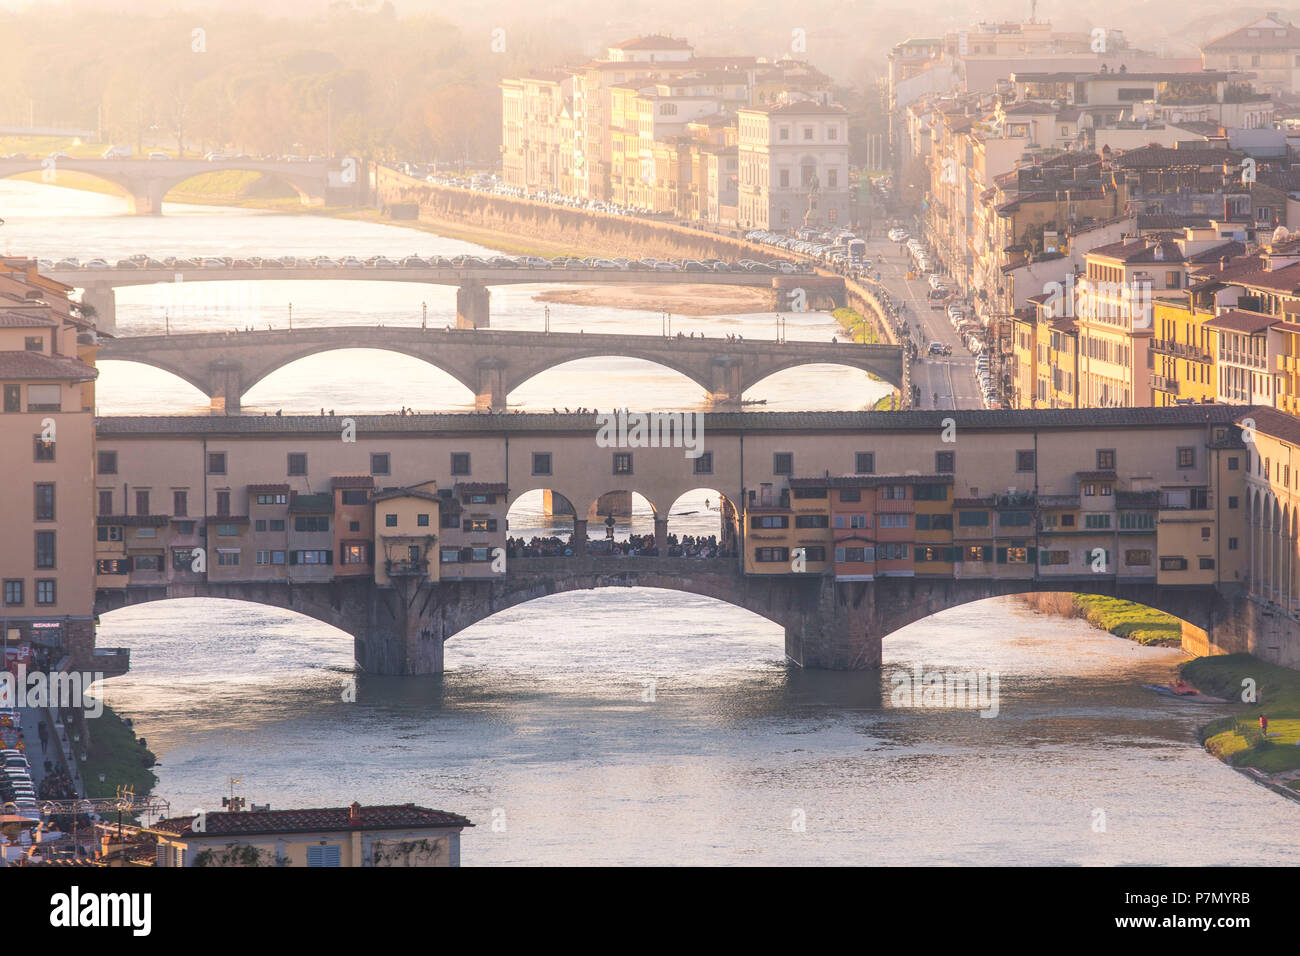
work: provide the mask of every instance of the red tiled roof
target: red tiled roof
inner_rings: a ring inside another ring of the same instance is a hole
[[[509,490],[507,484],[503,482],[464,482],[455,484],[455,488],[458,492],[479,493],[505,493]]]
[[[1283,322],[1282,318],[1278,316],[1242,310],[1231,310],[1203,323],[1205,328],[1212,328],[1253,334]]]
[[[1259,50],[1263,49],[1286,50],[1300,48],[1300,30],[1288,22],[1283,22],[1270,17],[1265,17],[1254,21],[1208,42],[1201,47],[1202,51],[1223,52],[1242,50]]]
[[[61,356],[51,356],[36,352],[16,351],[0,352],[0,379],[53,379],[79,381],[92,381],[98,374],[96,369],[77,359]]]
[[[1253,419],[1255,430],[1268,436],[1296,445],[1300,445],[1300,419],[1275,409],[1264,406],[1260,406],[1245,413],[1235,421],[1239,424],[1248,419]]]
[[[374,487],[374,478],[371,476],[336,476],[331,479],[331,485],[333,489],[348,488],[359,488],[368,489]]]
[[[255,493],[264,493],[277,492],[286,493],[290,490],[290,486],[286,483],[271,483],[269,484],[251,484],[247,486],[247,491]]]
[[[196,834],[190,828],[194,816],[186,816],[163,819],[147,829],[184,837],[256,835],[283,833],[296,833],[423,828],[459,828],[475,826],[467,818],[458,814],[405,804],[358,807],[359,822],[352,822],[353,807],[266,811],[214,812],[206,814],[203,831]]]

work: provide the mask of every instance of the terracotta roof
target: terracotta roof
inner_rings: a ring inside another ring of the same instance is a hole
[[[285,483],[273,483],[269,484],[251,484],[247,486],[247,491],[255,493],[270,493],[275,492],[282,493],[286,493],[290,490],[290,486]]]
[[[628,40],[612,45],[614,49],[631,50],[658,50],[662,49],[685,50],[692,49],[687,40],[660,35],[649,35]]]
[[[190,828],[194,816],[173,817],[160,821],[147,829],[183,837],[241,836],[287,833],[295,833],[424,828],[459,828],[475,826],[465,816],[406,804],[399,805],[363,806],[358,808],[359,821],[353,824],[351,807],[262,811],[212,812],[206,814],[203,831],[196,834]]]
[[[401,498],[416,498],[438,502],[445,500],[435,493],[409,488],[393,488],[375,492],[371,497],[371,501],[380,501]]]
[[[1120,168],[1161,168],[1195,166],[1219,166],[1238,163],[1244,156],[1243,152],[1219,148],[1184,148],[1178,149],[1155,145],[1150,145],[1123,151],[1111,161]]]
[[[1202,51],[1221,52],[1270,49],[1277,50],[1288,50],[1300,48],[1300,31],[1290,23],[1279,20],[1270,15],[1252,22],[1208,42],[1201,47]]]
[[[47,315],[48,309],[8,309],[0,313],[0,327],[13,328],[36,328],[57,327],[59,323]]]
[[[1203,327],[1254,334],[1284,321],[1281,317],[1251,311],[1239,310],[1231,310],[1203,323]]]
[[[168,524],[170,516],[164,515],[98,515],[96,520],[98,525],[145,527],[160,527]]]
[[[1103,470],[1101,471],[1081,471],[1076,473],[1077,477],[1083,480],[1115,480],[1117,476],[1116,472],[1112,470]]]
[[[98,374],[95,368],[77,359],[63,356],[51,356],[36,352],[16,351],[0,351],[0,379],[17,379],[89,381],[94,380]]]
[[[331,479],[331,485],[333,489],[352,488],[371,489],[374,485],[374,478],[371,476],[336,476]]]
[[[1242,414],[1234,420],[1239,424],[1248,419],[1253,419],[1255,431],[1300,447],[1300,419],[1270,407],[1259,407]]]

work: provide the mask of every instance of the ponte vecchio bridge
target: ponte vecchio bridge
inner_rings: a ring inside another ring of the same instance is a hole
[[[444,643],[461,630],[501,610],[567,591],[605,587],[653,587],[701,594],[745,608],[785,628],[785,654],[802,667],[841,669],[879,667],[884,636],[938,611],[991,596],[1036,591],[1108,593],[1169,611],[1227,650],[1257,650],[1244,622],[1251,554],[1277,550],[1277,537],[1241,507],[1254,453],[1233,422],[1250,408],[1192,406],[1167,408],[1012,411],[765,413],[705,413],[697,458],[678,447],[608,447],[592,415],[563,414],[306,417],[110,417],[97,420],[99,525],[118,528],[102,537],[96,599],[98,611],[176,597],[226,598],[290,608],[353,634],[357,662],[368,671],[395,674],[441,673]],[[488,558],[508,542],[510,505],[539,490],[571,502],[574,525],[567,556]],[[657,557],[596,554],[585,533],[590,509],[611,492],[640,494],[653,510]],[[414,577],[379,577],[392,488],[411,489],[432,480],[438,492],[415,495],[413,511],[443,509],[424,525],[433,558]],[[712,558],[672,557],[667,549],[679,498],[703,491],[722,503],[723,538],[735,546]],[[199,571],[174,556],[197,545],[221,554]],[[784,551],[807,546],[826,552],[793,565]],[[863,521],[839,522],[839,508],[862,512]],[[315,560],[284,561],[300,547]],[[355,550],[371,539],[379,554]],[[172,502],[181,502],[179,514],[161,513]]]
[[[214,413],[238,414],[243,394],[270,373],[302,358],[326,351],[365,348],[396,352],[418,358],[446,372],[474,392],[478,407],[504,411],[509,393],[540,372],[570,361],[593,357],[617,356],[643,359],[677,371],[705,389],[708,399],[717,405],[740,404],[744,390],[776,372],[801,365],[826,363],[861,369],[898,387],[902,381],[904,357],[899,346],[816,342],[707,339],[636,335],[347,326],[225,333],[193,333],[124,337],[104,340],[97,358],[142,363],[174,373],[210,397]]]

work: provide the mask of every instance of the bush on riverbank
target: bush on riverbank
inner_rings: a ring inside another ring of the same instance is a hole
[[[834,309],[832,315],[839,323],[845,329],[849,332],[854,341],[872,344],[879,342],[879,337],[874,324],[856,310],[846,307]]]
[[[1245,703],[1244,711],[1211,722],[1201,731],[1207,750],[1234,766],[1253,768],[1269,774],[1300,769],[1300,672],[1265,662],[1247,653],[1197,658],[1184,664],[1181,671],[1184,679],[1203,692],[1241,705],[1245,681],[1253,681],[1257,700]],[[1269,718],[1269,738],[1262,737],[1258,722],[1262,713]]]
[[[113,797],[118,786],[130,786],[138,800],[147,795],[158,780],[150,769],[156,761],[155,755],[145,747],[140,745],[134,731],[110,707],[104,706],[101,716],[87,722],[89,733],[88,755],[81,768],[88,797]],[[104,774],[104,781],[100,783],[99,774]]]

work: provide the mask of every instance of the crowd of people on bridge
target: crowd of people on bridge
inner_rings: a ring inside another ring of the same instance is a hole
[[[572,557],[575,553],[571,540],[555,536],[534,536],[528,539],[512,537],[507,539],[506,548],[507,559],[539,557]],[[716,535],[702,536],[669,534],[667,538],[667,556],[709,559],[735,556],[734,549],[721,546]],[[653,534],[634,534],[623,540],[599,539],[589,540],[586,545],[586,554],[593,555],[659,557],[660,552]]]

